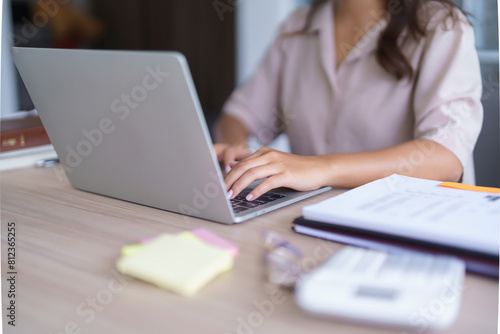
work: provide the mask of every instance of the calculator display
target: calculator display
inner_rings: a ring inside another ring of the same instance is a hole
[[[392,300],[396,298],[398,293],[398,291],[393,289],[386,289],[374,287],[364,286],[360,286],[355,293],[356,296],[363,297],[379,298],[381,299]]]

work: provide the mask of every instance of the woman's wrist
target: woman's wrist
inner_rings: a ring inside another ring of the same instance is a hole
[[[319,179],[320,187],[331,186],[338,186],[338,181],[339,170],[338,172],[339,167],[336,163],[336,158],[334,154],[328,155],[321,155],[313,157],[318,160],[314,162],[319,166],[319,173],[318,177]]]

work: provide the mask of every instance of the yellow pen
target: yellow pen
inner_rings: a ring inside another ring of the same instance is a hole
[[[465,190],[483,192],[489,193],[500,194],[500,188],[489,187],[475,186],[465,184],[450,182],[444,182],[438,185],[440,186],[450,188],[460,189]]]

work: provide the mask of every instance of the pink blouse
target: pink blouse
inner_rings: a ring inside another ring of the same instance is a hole
[[[336,68],[332,1],[318,10],[307,33],[288,34],[302,29],[309,9],[303,8],[296,11],[283,25],[275,41],[252,78],[235,90],[223,108],[223,112],[240,120],[262,143],[267,144],[281,132],[285,132],[289,138],[292,152],[301,155],[313,155],[367,151],[389,147],[417,138],[429,139],[441,144],[455,154],[464,166],[470,157],[481,129],[483,114],[481,101],[482,85],[478,57],[475,48],[473,29],[465,20],[454,24],[445,18],[445,11],[441,5],[432,2],[428,9],[433,14],[428,26],[428,35],[417,42],[411,39],[403,43],[403,50],[416,72],[411,82],[406,78],[399,81],[383,69],[376,60],[375,52],[379,35],[387,24],[386,20],[379,21],[353,48],[340,66]]]

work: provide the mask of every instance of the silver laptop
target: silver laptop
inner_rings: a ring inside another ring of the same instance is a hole
[[[330,188],[324,188],[310,192],[299,192],[282,188],[273,190],[255,201],[248,203],[242,196],[230,202],[227,198],[222,175],[186,60],[182,54],[175,52],[145,52],[12,48],[11,53],[70,182],[75,188],[157,208],[228,224],[240,222],[323,192]]]

